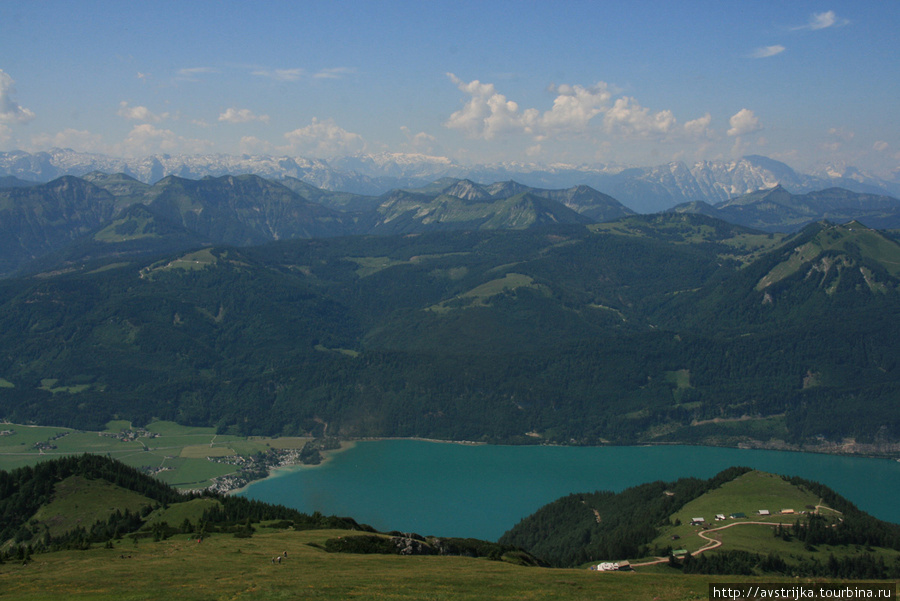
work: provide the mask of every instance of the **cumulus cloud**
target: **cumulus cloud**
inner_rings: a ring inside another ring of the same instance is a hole
[[[476,80],[466,83],[451,73],[447,75],[459,89],[470,97],[462,109],[451,114],[445,126],[451,129],[458,129],[471,137],[489,140],[502,133],[521,132],[525,127],[523,115],[519,111],[518,104],[509,100],[497,91],[493,84],[485,83]]]
[[[584,130],[592,118],[604,111],[611,94],[603,81],[592,87],[564,85],[550,89],[557,94],[550,110],[543,113],[533,108],[520,111],[518,104],[497,91],[494,85],[476,80],[467,83],[451,73],[446,74],[456,86],[469,97],[463,108],[453,113],[445,123],[445,127],[460,130],[470,137],[489,140],[506,133],[525,133],[541,139],[547,135],[559,133],[577,133]]]
[[[273,79],[277,81],[298,81],[304,74],[304,70],[299,68],[294,68],[292,69],[256,70],[252,72],[253,75]]]
[[[35,114],[30,110],[19,105],[14,99],[16,91],[14,85],[14,79],[2,70],[0,70],[0,123],[25,123],[35,118]]]
[[[888,151],[889,145],[886,141],[878,140],[873,145],[874,150],[881,152]]]
[[[850,24],[848,20],[837,17],[833,10],[820,13],[814,13],[810,18],[807,24],[792,29],[798,30],[819,30],[832,27]]]
[[[616,100],[612,108],[607,111],[603,119],[605,128],[610,132],[618,131],[629,137],[649,137],[669,134],[676,125],[676,120],[672,112],[668,110],[651,113],[649,109],[640,105],[633,97],[623,97]]]
[[[167,112],[160,114],[156,114],[152,112],[145,106],[131,106],[125,101],[121,101],[117,115],[128,119],[152,123],[157,123],[165,119],[169,118],[170,114]]]
[[[542,114],[536,125],[543,133],[552,133],[558,131],[581,131],[586,128],[590,120],[608,108],[607,102],[613,97],[606,83],[598,82],[594,87],[585,87],[578,85],[563,85],[550,89],[557,93],[552,109]]]
[[[219,115],[218,120],[229,123],[244,123],[258,121],[268,123],[269,119],[269,115],[256,115],[249,109],[238,109],[231,107]]]
[[[156,153],[201,153],[207,151],[212,145],[210,141],[185,138],[176,134],[172,130],[158,128],[148,123],[135,126],[124,141],[115,148],[116,153],[131,156],[143,156]]]
[[[766,58],[774,56],[779,54],[785,51],[787,49],[781,45],[771,45],[773,46],[760,47],[753,51],[750,55],[751,58]]]
[[[712,119],[711,114],[707,113],[704,116],[697,119],[686,122],[683,127],[685,132],[689,137],[696,138],[711,138],[715,136],[715,132],[710,127]]]
[[[762,125],[760,124],[759,120],[751,110],[744,108],[730,118],[729,123],[731,127],[726,133],[730,136],[740,136],[757,131],[762,129]]]
[[[364,139],[359,135],[339,127],[331,118],[321,121],[314,117],[309,125],[284,134],[284,136],[293,150],[305,154],[310,154],[318,156],[332,156],[338,154],[351,154],[364,151],[366,146]]]

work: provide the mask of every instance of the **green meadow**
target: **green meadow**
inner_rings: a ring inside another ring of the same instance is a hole
[[[870,552],[888,563],[896,561],[900,552],[889,549],[849,545],[839,546],[822,545],[811,547],[791,537],[779,538],[774,536],[777,523],[789,527],[805,518],[800,512],[817,512],[828,518],[840,519],[840,512],[822,505],[822,500],[804,488],[790,484],[779,476],[757,471],[751,471],[690,502],[670,517],[671,526],[663,529],[650,547],[683,549],[693,553],[710,544],[710,540],[721,541],[722,545],[716,550],[727,551],[744,551],[763,555],[775,553],[790,563],[805,559],[817,559],[824,562],[832,555],[839,559]],[[695,526],[690,522],[694,518],[704,518],[705,524]],[[761,516],[759,510],[768,510],[771,515]],[[743,513],[746,517],[730,518],[735,513]],[[726,520],[715,520],[718,514],[726,515]],[[791,509],[794,513],[781,513]]]
[[[310,439],[297,437],[272,438],[268,437],[243,437],[232,435],[217,435],[214,428],[181,426],[173,422],[159,421],[151,423],[145,430],[154,436],[138,436],[132,440],[124,440],[120,434],[133,428],[130,422],[117,420],[109,422],[103,432],[81,431],[59,427],[32,426],[17,424],[0,424],[0,430],[13,432],[0,436],[0,470],[9,470],[65,455],[89,453],[106,455],[133,467],[145,468],[161,480],[177,488],[186,489],[204,488],[212,484],[210,479],[237,472],[237,466],[208,459],[239,455],[246,456],[272,449],[299,449]]]
[[[249,539],[216,534],[198,543],[194,536],[180,535],[161,541],[122,539],[109,548],[96,547],[87,551],[65,551],[35,555],[29,564],[8,562],[0,566],[0,587],[4,599],[30,601],[58,598],[81,600],[147,601],[158,599],[192,601],[230,599],[245,601],[312,599],[331,600],[514,600],[569,601],[607,599],[640,599],[670,601],[707,598],[708,584],[713,581],[742,582],[748,578],[692,576],[654,572],[600,573],[587,570],[522,567],[503,562],[461,557],[331,554],[322,550],[326,539],[359,533],[343,531],[278,531],[261,529]],[[276,554],[284,557],[278,565],[271,562]],[[786,582],[797,583],[796,579],[782,579]]]

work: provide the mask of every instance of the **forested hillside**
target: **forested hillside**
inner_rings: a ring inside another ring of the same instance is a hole
[[[121,257],[74,271],[0,282],[0,415],[8,419],[97,429],[113,416],[140,424],[156,417],[246,434],[306,433],[351,436],[416,436],[461,440],[582,444],[675,441],[714,444],[782,444],[821,448],[855,438],[858,451],[891,453],[900,439],[900,411],[894,402],[900,383],[896,354],[900,246],[875,231],[856,225],[817,224],[787,240],[700,216],[629,217],[603,226],[551,226],[521,231],[472,231],[286,241],[252,248],[209,247],[148,262]]]
[[[641,564],[663,563],[686,573],[804,576],[854,578],[896,578],[900,570],[900,526],[873,518],[824,485],[796,477],[781,477],[734,466],[707,480],[685,478],[672,482],[650,482],[618,492],[600,491],[567,495],[543,507],[520,522],[500,538],[500,543],[520,547],[559,567],[576,567],[590,562],[635,559]],[[744,513],[755,502],[778,504],[792,509]],[[738,532],[757,532],[752,538]],[[714,521],[708,511],[721,514]],[[795,510],[793,502],[806,503]],[[683,547],[693,547],[693,555]]]

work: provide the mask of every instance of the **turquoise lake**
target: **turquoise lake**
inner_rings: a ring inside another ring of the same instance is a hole
[[[279,471],[274,476],[250,485],[240,495],[267,502],[281,504],[303,511],[348,516],[381,530],[396,530],[427,535],[470,537],[493,540],[541,506],[569,493],[603,490],[620,491],[631,486],[657,480],[669,481],[688,476],[707,478],[730,466],[747,466],[768,472],[799,477],[824,483],[868,513],[885,520],[900,523],[900,462],[886,459],[870,459],[818,454],[688,446],[608,447],[479,446],[406,440],[357,442],[354,447],[332,455],[324,465]]]

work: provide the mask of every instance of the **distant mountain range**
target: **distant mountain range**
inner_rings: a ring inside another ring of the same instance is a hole
[[[581,225],[613,221],[636,213],[616,199],[584,184],[564,189],[536,188],[511,180],[482,185],[468,179],[443,178],[419,187],[392,190],[377,196],[325,190],[291,176],[276,181],[249,174],[190,179],[169,175],[150,185],[123,173],[90,172],[82,177],[64,176],[43,184],[28,183],[13,176],[4,177],[0,189],[0,276],[10,275],[30,263],[29,271],[54,269],[54,264],[67,265],[104,257],[178,251],[210,244],[250,246],[281,240],[363,235],[417,234],[440,230],[528,229],[548,225]],[[840,223],[855,220],[882,229],[900,228],[900,199],[833,188],[796,195],[777,185],[771,189],[755,191],[713,205],[703,201],[680,204],[669,210],[676,213],[696,213],[763,231],[795,232],[807,224],[825,219]]]
[[[900,200],[889,196],[851,192],[841,188],[832,188],[800,194],[792,194],[780,185],[774,187],[745,194],[714,205],[699,201],[678,205],[669,211],[680,213],[698,213],[718,218],[732,223],[766,231],[793,231],[813,222],[825,219],[839,223],[860,219],[868,226],[880,229],[900,229]]]
[[[480,183],[514,180],[528,186],[551,189],[566,189],[576,185],[586,185],[616,198],[634,211],[642,213],[658,212],[686,202],[701,201],[713,204],[744,194],[779,184],[797,194],[833,187],[869,194],[900,196],[900,179],[887,180],[852,168],[827,167],[816,174],[800,174],[784,163],[762,156],[747,156],[736,160],[699,162],[692,164],[674,162],[654,167],[627,168],[622,166],[509,163],[468,166],[458,164],[447,158],[417,154],[387,153],[361,155],[325,160],[294,157],[215,155],[156,155],[139,158],[119,158],[64,149],[54,149],[47,152],[30,153],[18,151],[0,153],[0,177],[9,176],[35,182],[46,182],[64,175],[82,176],[90,172],[123,173],[145,183],[154,183],[170,175],[191,179],[213,176],[253,174],[269,179],[293,178],[325,190],[377,196],[396,188],[420,187],[445,177],[467,179]]]
[[[124,174],[93,172],[82,177],[64,176],[47,183],[0,188],[0,275],[10,274],[30,262],[35,262],[32,269],[49,269],[54,261],[66,264],[105,256],[180,250],[212,243],[239,246],[252,246],[279,240],[370,234],[407,234],[438,230],[523,229],[550,224],[585,224],[627,216],[634,213],[614,199],[583,185],[565,190],[536,189],[510,181],[482,186],[468,180],[444,179],[420,189],[394,190],[378,197],[326,191],[291,177],[278,182],[251,175],[208,177],[198,180],[167,176],[151,186]]]

